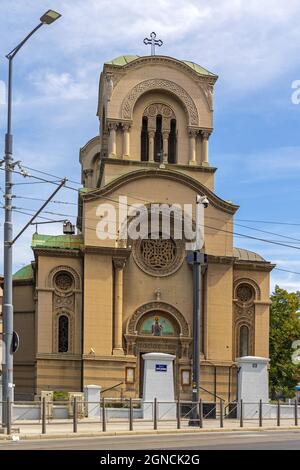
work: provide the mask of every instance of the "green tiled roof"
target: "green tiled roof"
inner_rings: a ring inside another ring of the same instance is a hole
[[[140,57],[141,56],[135,55],[122,55],[110,61],[106,62],[106,63],[119,66],[123,66],[127,64]]]
[[[32,248],[49,248],[72,249],[79,249],[83,241],[82,236],[74,235],[60,235],[56,236],[52,235],[46,235],[34,234],[32,238]]]
[[[182,62],[189,66],[191,68],[197,73],[202,75],[206,75],[215,76],[215,74],[214,74],[203,67],[199,65],[198,64],[191,61],[182,60]]]
[[[33,277],[33,272],[32,265],[30,264],[28,265],[27,265],[18,270],[13,276],[13,280],[28,279],[34,278]]]
[[[123,55],[106,62],[108,64],[116,65],[117,66],[121,66],[121,67],[137,59],[142,56],[134,55]],[[197,73],[201,75],[205,75],[214,76],[216,75],[210,72],[206,69],[199,65],[191,61],[182,60],[181,62],[185,63],[185,64],[191,68]]]

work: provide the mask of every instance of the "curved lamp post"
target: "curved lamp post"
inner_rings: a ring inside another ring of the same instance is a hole
[[[12,119],[12,73],[13,59],[21,48],[34,33],[45,24],[49,25],[58,19],[61,15],[53,10],[49,10],[41,16],[39,24],[13,49],[6,56],[9,62],[8,77],[8,96],[7,119],[7,131],[5,137],[5,155],[4,159],[5,169],[5,196],[4,194],[5,206],[4,239],[4,281],[3,304],[3,330],[4,348],[2,360],[2,419],[4,426],[7,420],[5,403],[8,400],[13,401],[13,348],[13,312],[12,289],[12,246],[13,236],[12,213],[12,188],[13,152]]]

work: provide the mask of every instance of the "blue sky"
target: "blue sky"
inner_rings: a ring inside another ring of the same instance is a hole
[[[210,163],[219,168],[216,177],[216,193],[242,206],[236,217],[238,223],[277,234],[271,235],[236,226],[236,231],[254,236],[280,241],[300,247],[300,225],[282,225],[242,222],[242,220],[275,221],[300,224],[299,208],[300,134],[300,106],[292,103],[292,82],[300,78],[300,31],[299,27],[300,5],[298,0],[285,2],[277,0],[252,1],[232,0],[158,0],[154,1],[60,0],[45,1],[1,0],[0,59],[0,140],[4,143],[5,123],[5,86],[8,62],[4,57],[37,23],[42,13],[49,8],[57,9],[64,16],[52,26],[42,28],[24,47],[15,60],[13,124],[15,157],[28,166],[80,181],[79,148],[97,133],[99,124],[96,116],[98,81],[103,62],[123,54],[149,55],[149,48],[143,45],[143,38],[154,30],[165,43],[159,53],[197,62],[220,76],[215,91],[214,133],[210,140]],[[284,269],[300,272],[300,251],[257,241],[237,238],[235,244],[258,252]],[[31,260],[30,240],[33,230],[28,230],[16,244],[14,254],[14,265],[17,270]],[[15,195],[43,198],[53,190],[53,186],[41,184],[17,184],[14,189]],[[273,270],[272,285],[277,284],[290,290],[299,289],[300,276]],[[52,204],[46,210],[76,215],[76,206]],[[15,206],[34,210],[40,203],[16,197]],[[76,203],[76,193],[64,189],[56,199]],[[15,213],[16,231],[29,219],[24,215]],[[54,233],[60,227],[52,225],[38,229],[42,233]],[[3,174],[0,174],[0,187],[3,188]],[[16,183],[26,182],[16,177]],[[279,234],[297,240],[281,238]]]

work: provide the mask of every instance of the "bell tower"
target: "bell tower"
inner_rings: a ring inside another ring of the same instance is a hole
[[[100,78],[98,108],[97,114],[100,121],[100,132],[88,150],[84,147],[81,151],[80,159],[83,167],[82,177],[84,185],[88,187],[102,187],[114,178],[125,172],[132,171],[142,166],[146,168],[155,167],[172,169],[176,171],[193,172],[193,176],[204,181],[208,178],[194,175],[196,171],[214,174],[215,169],[209,165],[208,141],[213,129],[213,95],[214,85],[218,77],[202,67],[192,62],[178,60],[172,57],[151,55],[152,56],[122,56],[105,63]],[[208,184],[212,190],[212,179]]]

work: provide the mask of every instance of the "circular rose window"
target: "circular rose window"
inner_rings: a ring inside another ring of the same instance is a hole
[[[72,289],[73,285],[73,279],[71,275],[67,272],[59,272],[55,277],[55,287],[59,290],[65,292],[66,292]]]
[[[249,302],[253,299],[254,295],[254,294],[253,290],[251,286],[246,284],[242,284],[238,286],[236,292],[236,296],[239,301],[245,303]]]
[[[135,242],[133,248],[133,254],[135,261],[140,268],[149,274],[157,276],[166,276],[171,274],[177,270],[182,264],[184,257],[184,248],[182,240],[175,240],[171,238],[165,239],[160,235],[157,239],[150,238],[146,239],[140,239]]]

